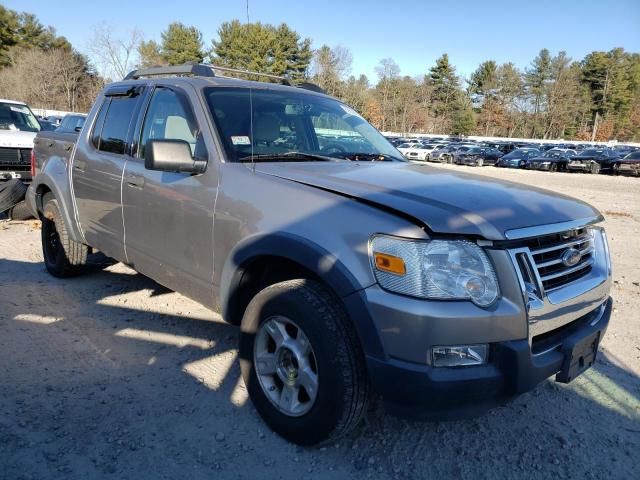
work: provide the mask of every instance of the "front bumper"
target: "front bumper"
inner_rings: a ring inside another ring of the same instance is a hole
[[[625,174],[629,175],[640,176],[640,163],[629,164],[621,163],[616,171],[620,174]]]
[[[569,170],[586,171],[590,169],[593,162],[579,162],[581,163],[570,161],[567,165],[567,169]]]
[[[514,396],[532,389],[542,381],[561,371],[567,359],[567,347],[576,344],[600,331],[601,339],[607,328],[612,310],[612,299],[608,298],[603,304],[550,335],[542,335],[528,339],[491,343],[489,363],[481,366],[448,368],[439,368],[393,359],[385,361],[371,357],[367,358],[370,377],[375,390],[381,394],[388,410],[394,414],[411,418],[441,420],[464,418],[479,415],[494,407],[505,403]]]
[[[548,171],[552,168],[550,163],[545,164],[543,163],[528,163],[528,168],[532,170],[539,170]]]

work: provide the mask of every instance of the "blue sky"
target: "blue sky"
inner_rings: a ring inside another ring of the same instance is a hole
[[[576,0],[572,1],[552,0],[471,1],[441,0],[397,0],[393,2],[373,0],[312,1],[302,0],[249,0],[250,20],[276,24],[286,22],[303,36],[312,38],[315,48],[325,43],[331,46],[339,44],[349,48],[354,58],[352,74],[366,73],[374,81],[375,65],[383,58],[391,57],[400,65],[402,75],[422,75],[442,53],[447,52],[461,75],[469,75],[482,60],[493,59],[500,63],[512,61],[520,68],[527,66],[540,49],[545,47],[554,52],[565,49],[570,57],[579,59],[592,50],[608,50],[618,46],[633,52],[640,52],[640,0]],[[142,0],[91,0],[87,1],[47,0],[1,0],[7,8],[35,13],[44,24],[52,25],[80,51],[84,51],[96,24],[106,22],[122,33],[134,27],[141,29],[147,39],[158,39],[161,31],[173,20],[196,26],[202,31],[207,48],[221,22],[234,19],[246,20],[246,0],[180,0],[173,2]]]

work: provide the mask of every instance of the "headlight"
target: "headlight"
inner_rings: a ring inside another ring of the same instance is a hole
[[[486,307],[492,304],[499,297],[499,289],[497,279],[491,263],[482,249],[472,242],[460,240],[433,240],[427,241],[411,240],[379,235],[372,238],[370,243],[373,268],[377,280],[382,287],[394,292],[421,298],[447,300],[470,300],[479,306]]]

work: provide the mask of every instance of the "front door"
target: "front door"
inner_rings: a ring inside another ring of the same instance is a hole
[[[209,306],[213,305],[213,215],[218,181],[215,163],[209,157],[214,148],[206,144],[200,128],[205,122],[195,116],[192,104],[186,92],[175,87],[157,86],[152,94],[140,129],[138,153],[127,162],[123,179],[123,207],[125,230],[125,242],[127,257],[134,268],[170,288],[176,290]],[[154,139],[174,139],[185,140],[191,145],[194,158],[208,160],[207,170],[201,175],[146,170],[144,163],[145,142]]]

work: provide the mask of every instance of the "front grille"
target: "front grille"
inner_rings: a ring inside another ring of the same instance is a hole
[[[6,171],[13,170],[30,170],[30,159],[31,149],[22,149],[2,147],[0,150],[0,170]]]
[[[591,271],[594,260],[594,244],[591,232],[586,227],[577,230],[573,230],[534,238],[525,241],[525,246],[529,248],[534,263],[532,267],[536,269],[544,292],[548,292],[563,286],[586,275]],[[574,249],[580,252],[580,259],[575,265],[567,266],[563,261],[563,255],[570,249]]]

